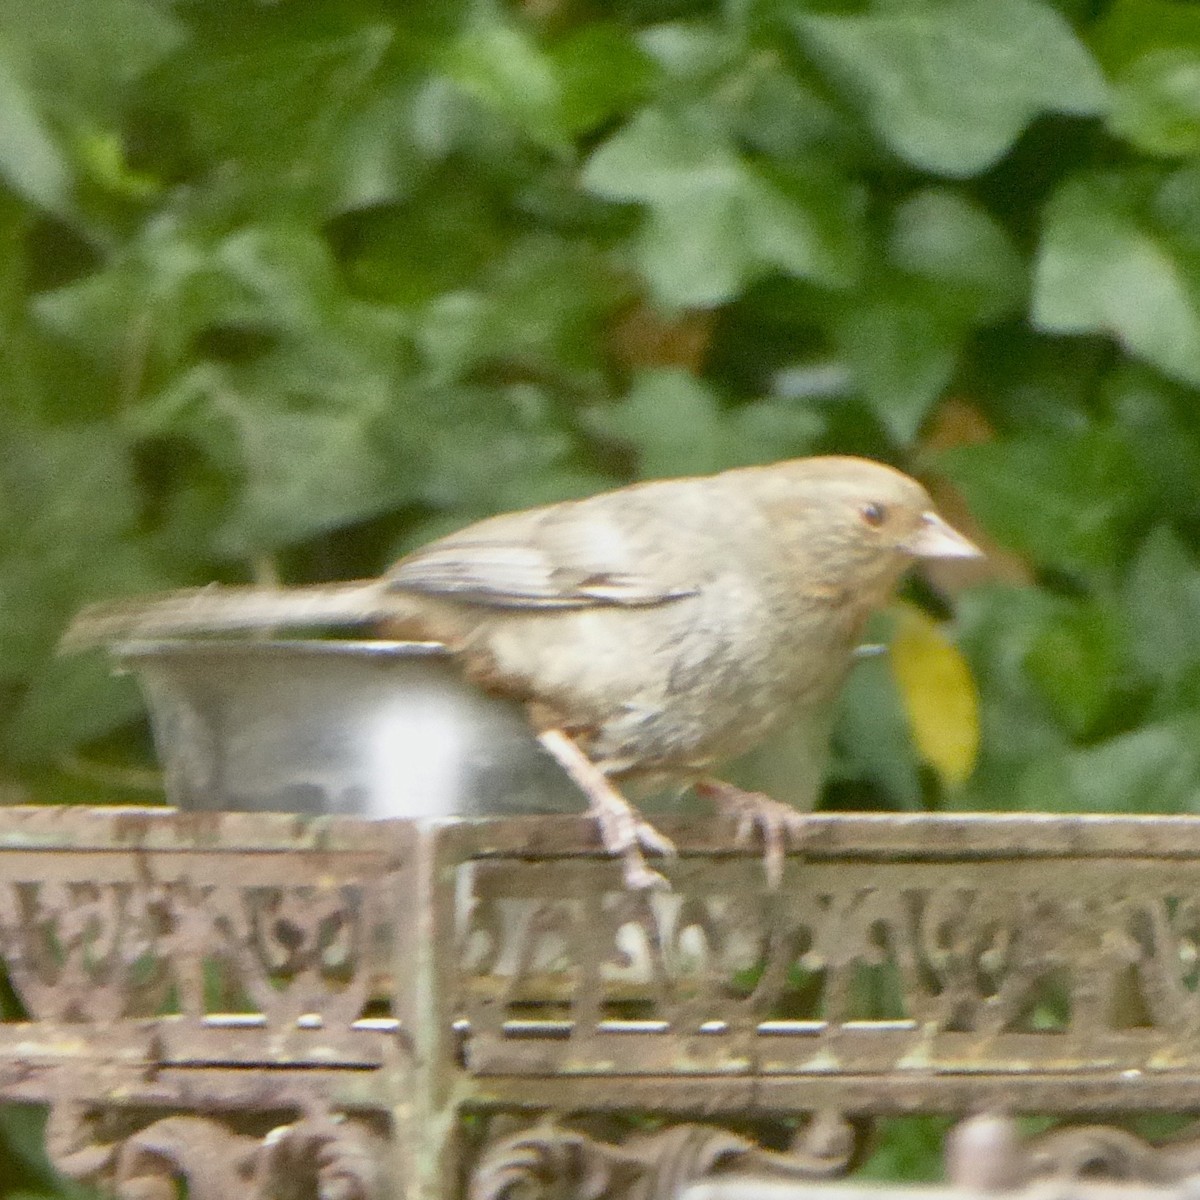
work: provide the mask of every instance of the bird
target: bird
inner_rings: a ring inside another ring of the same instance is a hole
[[[692,787],[736,819],[739,841],[759,830],[765,842],[768,878],[779,884],[783,840],[801,831],[799,810],[715,779],[717,767],[757,746],[784,722],[799,719],[826,725],[871,614],[885,604],[909,567],[923,559],[980,558],[981,551],[939,515],[921,483],[889,465],[860,457],[816,456],[727,470],[717,474],[639,482],[598,494],[486,518],[412,551],[377,578],[293,587],[215,585],[85,607],[68,627],[61,646],[74,650],[119,639],[203,634],[283,627],[371,626],[383,637],[442,643],[473,685],[523,704],[536,738],[585,795],[605,849],[620,860],[629,889],[666,886],[645,853],[670,855],[675,847],[634,809],[625,792]]]

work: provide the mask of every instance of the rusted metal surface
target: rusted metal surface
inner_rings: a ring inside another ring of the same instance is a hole
[[[608,864],[565,859],[544,863],[536,876],[507,858],[475,862],[461,924],[465,955],[459,1000],[468,1066],[480,1076],[616,1076],[704,1075],[744,1075],[757,1080],[891,1075],[908,1095],[921,1095],[930,1078],[969,1074],[1010,1079],[1013,1092],[1037,1076],[1107,1072],[1114,1089],[1143,1073],[1162,1078],[1200,1072],[1200,996],[1196,994],[1200,859],[1152,855],[1157,830],[1151,822],[1036,822],[1010,845],[997,846],[992,821],[909,826],[879,821],[826,823],[827,839],[814,832],[806,862],[792,861],[781,891],[772,894],[740,861],[682,861],[672,872],[670,894],[639,895],[613,890]],[[852,829],[858,840],[834,842]]]
[[[1102,1126],[1069,1127],[1024,1139],[1012,1118],[975,1116],[962,1122],[947,1136],[945,1159],[946,1186],[904,1186],[873,1184],[793,1185],[760,1172],[753,1175],[740,1171],[735,1163],[725,1172],[718,1163],[691,1175],[687,1185],[672,1193],[682,1200],[977,1200],[990,1195],[1019,1200],[1193,1200],[1200,1191],[1200,1138],[1194,1128],[1164,1145],[1155,1145],[1124,1130]]]
[[[663,1198],[700,1179],[749,1174],[814,1182],[845,1170],[860,1123],[887,1113],[1200,1111],[1200,821],[1185,818],[813,817],[776,893],[766,888],[756,855],[734,849],[725,821],[661,821],[682,852],[665,866],[671,892],[630,895],[587,821],[564,817],[459,823],[132,810],[7,809],[0,813],[0,953],[21,1012],[0,1023],[0,1099],[51,1104],[50,1149],[67,1172],[133,1198],[173,1194],[166,1182],[186,1179],[192,1196],[293,1194],[360,1200],[402,1194],[413,1200],[516,1200],[516,1196]],[[1037,1148],[1036,1154],[1134,1165],[1126,1176],[1164,1185],[1200,1171],[1195,1149],[1139,1150],[1116,1130],[1092,1130]],[[766,1122],[774,1132],[764,1141],[746,1122]]]
[[[917,1187],[840,1181],[853,1159],[859,1132],[836,1113],[820,1112],[797,1130],[784,1150],[766,1149],[754,1139],[711,1124],[674,1124],[651,1133],[636,1131],[623,1136],[546,1120],[516,1133],[498,1135],[479,1159],[472,1176],[469,1200],[505,1200],[517,1196],[586,1196],[596,1200],[979,1200],[987,1195],[1023,1200],[1164,1200],[1169,1197],[1192,1200],[1200,1191],[1200,1138],[1194,1128],[1164,1145],[1155,1145],[1124,1130],[1095,1125],[1057,1129],[1024,1138],[1012,1117],[974,1117],[961,1122],[946,1138],[945,1185]]]
[[[0,1023],[0,1097],[51,1105],[47,1147],[64,1172],[132,1198],[177,1194],[173,1179],[186,1179],[192,1197],[277,1196],[280,1180],[305,1175],[322,1196],[369,1200],[391,1193],[382,1180],[399,1166],[390,1133],[395,1098],[405,1081],[410,1015],[397,1002],[395,949],[397,918],[409,905],[400,892],[419,837],[411,826],[387,827],[282,817],[129,811],[9,810],[0,813],[0,951],[23,1018]]]
[[[282,1196],[318,1195],[322,1200],[381,1200],[397,1192],[384,1173],[383,1137],[369,1123],[335,1116],[310,1102],[302,1114],[263,1131],[245,1132],[253,1121],[230,1121],[188,1114],[125,1120],[81,1104],[62,1102],[52,1108],[46,1131],[47,1148],[61,1172],[78,1181],[100,1186],[125,1200],[166,1200],[179,1194],[179,1182],[186,1182],[188,1200],[270,1200]]]
[[[619,1141],[609,1141],[578,1128],[549,1121],[492,1141],[475,1166],[470,1179],[468,1200],[503,1200],[533,1189],[535,1193],[589,1196],[624,1196],[634,1200],[671,1200],[695,1181],[732,1171],[763,1179],[807,1181],[835,1178],[848,1168],[854,1148],[854,1132],[839,1114],[820,1113],[796,1133],[785,1150],[766,1149],[751,1138],[714,1125],[690,1123],[673,1124],[654,1132],[636,1132]]]

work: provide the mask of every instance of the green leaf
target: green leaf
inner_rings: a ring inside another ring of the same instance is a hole
[[[1194,482],[1200,477],[1200,418],[1192,390],[1166,380],[1146,367],[1130,363],[1106,376],[1104,388],[1108,409],[1139,465],[1139,473],[1146,481],[1151,493],[1149,499],[1160,511],[1173,514],[1179,521],[1200,517],[1200,499]]]
[[[198,339],[217,330],[243,331],[259,337],[261,354],[280,343],[297,358],[305,359],[309,391],[319,375],[327,377],[340,373],[344,383],[367,361],[394,369],[402,320],[347,296],[326,242],[316,231],[300,223],[273,222],[244,227],[217,241],[169,221],[152,225],[105,269],[70,286],[38,296],[34,310],[43,326],[98,359],[126,371],[131,360],[140,363],[149,388],[165,375],[183,380],[195,359]]]
[[[389,388],[368,371],[350,377],[344,391],[286,352],[247,367],[211,364],[199,365],[129,415],[129,424],[142,438],[175,438],[217,470],[232,485],[220,511],[221,526],[210,531],[210,554],[248,558],[378,514],[418,495],[421,482],[390,436],[389,423],[405,418],[402,405],[393,414],[385,408]],[[309,394],[290,395],[288,386],[306,387]]]
[[[66,562],[78,554],[90,555],[95,545],[128,534],[137,519],[139,506],[128,436],[115,423],[95,422],[53,427],[26,426],[20,430],[7,430],[0,456],[0,507],[5,513],[1,542],[37,550],[46,562]]]
[[[885,247],[886,259],[876,264],[862,290],[838,301],[831,333],[857,388],[893,439],[902,444],[912,442],[927,414],[952,382],[965,338],[976,324],[995,320],[1013,310],[1023,294],[1025,272],[1018,253],[1001,227],[977,205],[948,189],[926,189],[907,198],[895,211]]]
[[[505,388],[485,389],[456,386],[426,398],[422,408],[398,430],[412,463],[411,472],[417,479],[421,501],[442,510],[436,519],[424,524],[396,548],[406,550],[423,541],[462,526],[465,520],[569,497],[612,486],[612,481],[595,472],[582,471],[570,455],[574,448],[568,435],[552,423],[551,398],[541,389],[524,384]]]
[[[161,585],[164,580],[146,546],[137,539],[142,504],[127,433],[114,423],[92,422],[50,427],[26,423],[6,430],[0,462],[0,679],[16,682],[41,671],[71,611],[87,599]]]
[[[145,0],[41,0],[31,4],[24,0],[0,0],[0,29],[17,54],[26,81],[51,111],[74,124],[111,125],[120,120],[129,85],[143,77],[183,43],[186,29],[169,11],[169,6]]]
[[[354,217],[354,247],[341,258],[356,294],[407,307],[428,303],[444,293],[471,286],[489,261],[503,254],[506,244],[496,216],[467,172],[460,175],[446,172],[403,205],[389,205]]]
[[[1012,312],[1023,300],[1026,284],[1026,270],[1020,254],[1007,232],[978,205],[948,188],[926,189],[905,200],[896,210],[888,245],[889,260],[897,269],[935,284],[940,293],[938,303],[949,315],[957,316],[964,322],[991,322]]]
[[[594,384],[596,377],[599,323],[619,294],[593,249],[585,243],[567,241],[544,235],[517,240],[474,278],[474,287],[441,291],[423,312],[415,336],[436,385],[460,378],[487,362],[521,362],[527,368],[539,365],[552,374]]]
[[[91,654],[54,657],[46,660],[34,676],[29,689],[4,729],[3,742],[6,753],[21,763],[53,761],[60,758],[71,748],[101,736],[123,725],[143,711],[143,703],[135,685],[130,678],[114,678],[111,663],[106,655]]]
[[[74,149],[81,170],[87,178],[113,194],[136,201],[149,201],[161,193],[160,182],[149,174],[131,169],[127,161],[126,148],[119,134],[111,130],[93,130],[76,136]]]
[[[825,416],[815,409],[783,399],[765,399],[738,406],[728,417],[724,447],[728,466],[756,465],[816,453],[820,439],[826,432]]]
[[[845,359],[857,387],[890,434],[902,444],[913,440],[925,416],[950,382],[954,372],[960,339],[959,331],[933,307],[905,294],[903,287],[893,287],[845,306],[834,330],[835,343]]]
[[[877,134],[892,150],[921,169],[956,177],[974,175],[999,160],[1033,118],[1046,111],[1090,116],[1104,110],[1106,95],[1103,77],[1066,22],[1054,10],[1035,0],[892,0],[860,13],[841,15],[803,15],[794,20],[800,39],[821,65],[858,100]]]
[[[218,53],[210,51],[184,63],[173,59],[179,70],[160,72],[160,88],[187,113],[197,148],[213,163],[223,164],[227,187],[233,178],[250,181],[263,196],[280,196],[294,203],[298,198],[313,204],[317,213],[326,211],[341,191],[339,148],[344,131],[356,127],[368,81],[374,77],[393,35],[387,26],[363,26],[346,35],[315,39],[275,37]]]
[[[1167,49],[1200,47],[1200,11],[1193,3],[1181,3],[1177,0],[1113,0],[1089,32],[1089,41],[1098,59],[1110,74],[1118,74],[1128,65],[1148,52]]]
[[[1074,434],[1067,433],[1007,439],[943,452],[937,458],[938,466],[962,489],[976,515],[1000,543],[1032,556],[1038,563],[1085,571],[1107,571],[1117,562],[1128,528],[1143,502],[1142,482],[1134,460],[1119,433],[1097,428]]]
[[[736,61],[736,46],[723,31],[702,23],[664,22],[643,30],[639,36],[639,45],[673,80],[701,87],[711,86],[717,76]]]
[[[827,161],[853,163],[870,155],[870,140],[859,121],[820,93],[818,82],[796,76],[795,65],[773,55],[763,54],[742,59],[735,70],[729,71],[714,98],[727,115],[730,132],[744,144],[782,164],[816,156]]]
[[[1169,375],[1194,385],[1200,384],[1200,273],[1169,237],[1153,225],[1138,204],[1127,179],[1117,176],[1085,175],[1067,180],[1050,202],[1035,265],[1032,319],[1041,330],[1063,333],[1104,333],[1115,337],[1132,354],[1151,363]]]
[[[1197,207],[1200,203],[1200,163],[1193,160],[1168,173],[1158,187],[1151,193],[1147,206],[1147,217],[1179,253],[1181,258],[1194,274],[1200,249],[1200,224],[1196,220]],[[1130,187],[1135,196],[1141,192]]]
[[[447,73],[469,92],[513,121],[530,137],[551,148],[565,149],[567,142],[566,100],[562,84],[550,58],[522,28],[500,16],[497,10],[487,6],[451,48],[446,60]]]
[[[209,320],[253,322],[294,334],[308,334],[328,323],[338,296],[339,280],[327,243],[314,230],[301,224],[252,225],[237,231],[213,247],[211,259],[204,264],[205,271],[220,275],[229,286],[227,294],[236,294],[240,301],[232,311],[213,311]]]
[[[702,125],[648,109],[597,150],[584,169],[583,184],[590,192],[611,199],[644,203],[649,209],[636,254],[656,299],[665,306],[709,306],[727,301],[755,276],[773,268],[835,287],[849,284],[859,268],[855,234],[862,206],[856,191],[830,173],[769,172],[743,160],[725,138]]]
[[[644,372],[636,378],[627,396],[618,404],[590,410],[590,424],[607,437],[628,442],[638,453],[638,475],[643,478],[710,473],[734,467],[772,462],[810,452],[824,427],[818,414],[774,400],[757,401],[726,411],[706,384],[682,370],[670,368]]]
[[[1037,631],[1026,658],[1026,666],[1032,679],[1071,735],[1076,738],[1088,735],[1112,703],[1114,684],[1120,679],[1124,646],[1111,609],[1097,602],[1063,603],[1058,613]]]
[[[553,47],[551,57],[561,90],[562,125],[574,136],[589,132],[631,107],[645,95],[654,77],[655,65],[648,55],[634,42],[626,30],[615,24],[599,22],[585,25]]]
[[[1169,527],[1160,524],[1142,543],[1131,565],[1123,592],[1128,637],[1134,662],[1148,679],[1179,683],[1200,661],[1200,565]]]
[[[11,61],[12,50],[6,40],[0,40],[0,175],[14,191],[39,206],[62,215],[69,211],[73,179],[65,157],[38,110],[30,93]]]
[[[374,515],[394,505],[406,488],[405,481],[394,474],[391,463],[382,455],[371,423],[362,413],[294,412],[248,401],[240,405],[235,417],[245,480],[236,511],[220,535],[217,544],[231,554],[245,557]]]
[[[607,141],[587,162],[582,181],[587,189],[611,199],[658,205],[669,203],[691,182],[717,194],[735,193],[740,175],[740,165],[731,149],[715,135],[693,123],[686,123],[657,109],[647,109]],[[705,168],[708,178],[696,180],[692,177],[701,168]]]
[[[347,213],[407,200],[427,178],[430,164],[415,134],[417,95],[400,80],[387,80],[368,93],[360,110],[349,115],[332,148],[328,199],[332,212]]]
[[[741,164],[731,149],[711,134],[687,126],[656,110],[647,110],[600,147],[587,163],[581,180],[586,189],[605,198],[644,203],[650,208],[637,256],[656,297],[666,305],[709,305],[719,303],[734,295],[754,266],[741,223],[743,179]]]
[[[956,808],[1010,809],[1024,805],[1016,790],[1031,761],[1060,757],[1068,751],[1070,742],[1029,669],[1029,658],[1043,628],[1057,619],[1062,607],[1055,598],[1038,588],[989,585],[968,589],[956,601],[956,640],[968,658],[980,693],[982,723],[981,756],[975,772],[963,791],[946,793],[943,800]]]
[[[701,382],[682,370],[665,369],[641,374],[620,405],[593,411],[593,422],[608,435],[628,441],[638,451],[639,475],[644,478],[678,475],[706,474],[721,468],[724,445],[722,421],[715,397]]]
[[[231,297],[217,295],[212,274],[205,279],[205,271],[211,260],[211,249],[180,228],[178,221],[166,218],[151,225],[101,269],[66,286],[39,294],[30,305],[41,326],[93,356],[110,362],[127,361],[129,352],[149,355],[154,348],[170,361],[181,355],[195,333],[213,320]]]
[[[1168,158],[1189,156],[1200,152],[1200,48],[1180,48],[1151,51],[1134,60],[1116,80],[1113,108],[1107,123],[1111,132],[1147,154]]]
[[[656,206],[649,215],[636,248],[636,260],[657,303],[670,308],[714,307],[736,296],[753,272],[753,258],[745,242],[740,198],[717,178],[720,169],[700,187],[667,203]]]
[[[745,218],[750,249],[755,263],[834,288],[849,287],[860,273],[862,256],[860,226],[865,200],[860,190],[833,171],[815,164],[793,163],[786,169],[765,165],[746,168]]]
[[[1171,721],[1146,726],[1069,753],[1040,759],[1033,764],[1020,785],[1020,807],[1044,811],[1092,812],[1177,813],[1197,812],[1200,790],[1200,725],[1194,717],[1181,717]]]
[[[923,806],[917,754],[893,673],[884,658],[868,658],[855,664],[838,703],[835,742],[835,775],[844,778],[863,778],[877,783],[897,807],[904,810],[920,810]]]

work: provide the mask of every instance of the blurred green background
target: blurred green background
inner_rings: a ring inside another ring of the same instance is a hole
[[[904,654],[860,668],[847,692],[825,804],[847,807],[1193,811],[1200,790],[1200,136],[1200,5],[1172,0],[661,0],[385,3],[381,0],[0,0],[0,798],[8,802],[155,798],[152,757],[137,695],[97,657],[55,658],[54,644],[69,614],[87,600],[217,579],[305,581],[373,574],[411,545],[484,514],[654,477],[831,450],[880,456],[922,476],[950,515],[993,551],[983,575],[917,582],[895,620]]]

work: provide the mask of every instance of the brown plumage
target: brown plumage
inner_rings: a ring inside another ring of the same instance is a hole
[[[667,852],[669,844],[633,812],[609,780],[694,783],[723,761],[750,750],[789,716],[826,722],[869,614],[887,599],[904,570],[917,558],[977,556],[979,551],[938,517],[920,484],[888,466],[860,459],[828,457],[796,460],[699,477],[638,484],[597,496],[489,518],[416,550],[376,580],[288,589],[218,587],[84,609],[63,642],[75,647],[130,636],[155,636],[276,626],[371,624],[387,636],[443,642],[479,686],[524,701],[539,738],[587,794],[608,848],[624,857],[627,881],[637,887],[660,881],[641,859],[640,847]],[[778,868],[779,839],[792,822],[789,809],[712,784],[708,794],[762,828]]]

